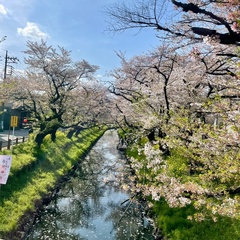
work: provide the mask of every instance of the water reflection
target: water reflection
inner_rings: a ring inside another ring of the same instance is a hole
[[[49,205],[44,208],[27,238],[28,240],[45,239],[49,239],[53,240],[58,239],[84,240],[101,239],[111,240],[142,239],[152,239],[150,227],[142,217],[142,210],[139,204],[133,201],[123,202],[130,197],[124,192],[119,189],[117,182],[117,177],[123,169],[127,170],[122,161],[119,153],[116,148],[118,141],[118,137],[116,131],[107,131],[104,135],[98,142],[75,173],[73,177],[68,180]]]

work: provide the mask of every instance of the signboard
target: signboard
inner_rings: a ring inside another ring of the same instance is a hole
[[[6,184],[10,170],[12,160],[12,156],[8,155],[0,155],[0,184]]]
[[[10,125],[12,127],[17,127],[18,125],[18,116],[11,116],[11,120]]]

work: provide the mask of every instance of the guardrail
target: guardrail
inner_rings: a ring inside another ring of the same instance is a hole
[[[16,138],[12,140],[13,139],[8,139],[8,141],[0,141],[0,151],[2,151],[2,149],[7,148],[9,151],[11,148],[11,146],[16,145],[20,143],[26,142],[25,141],[29,138],[27,137],[23,137],[19,138]]]

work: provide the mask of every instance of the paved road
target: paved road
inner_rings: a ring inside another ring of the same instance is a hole
[[[8,141],[8,139],[12,139],[11,140],[13,139],[20,138],[28,136],[29,132],[29,130],[27,129],[22,129],[18,130],[14,130],[14,134],[13,136],[13,132],[12,130],[8,131],[9,130],[5,130],[2,132],[0,132],[0,141]]]

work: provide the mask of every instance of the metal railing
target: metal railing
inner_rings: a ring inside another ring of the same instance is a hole
[[[8,139],[8,141],[0,141],[0,151],[1,151],[6,148],[9,150],[10,150],[13,145],[17,145],[17,144],[25,142],[28,138],[29,137],[19,137],[21,138],[16,138],[12,140],[13,139]]]

